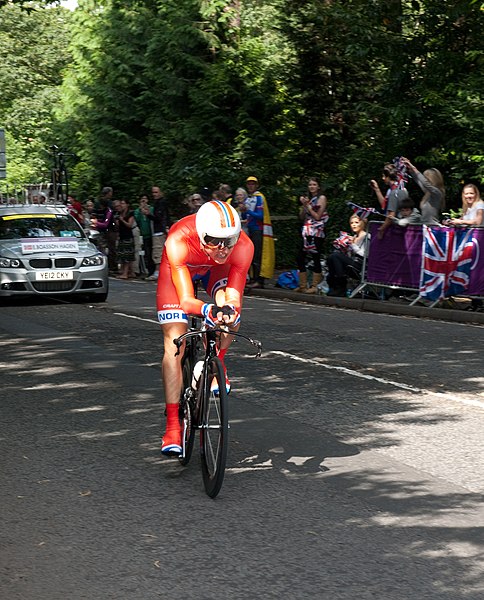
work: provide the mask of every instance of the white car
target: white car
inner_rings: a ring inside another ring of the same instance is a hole
[[[69,213],[66,207],[62,205],[15,204],[17,205],[0,205],[0,297],[35,295],[81,294],[87,296],[90,300],[102,302],[106,300],[108,293],[108,272],[107,257],[103,254],[90,242],[81,226]]]

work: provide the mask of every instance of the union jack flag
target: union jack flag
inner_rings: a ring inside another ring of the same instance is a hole
[[[335,239],[332,243],[333,247],[342,252],[348,254],[350,250],[353,239],[351,235],[346,232],[340,231],[339,237]]]
[[[347,202],[347,205],[354,211],[352,212],[362,219],[368,219],[372,215],[382,216],[384,217],[383,213],[378,212],[377,210],[371,207],[370,208],[362,207],[352,202]]]
[[[468,288],[473,259],[474,247],[474,242],[471,229],[463,229],[445,228],[439,229],[423,226],[424,230],[423,243],[423,255],[420,288],[420,295],[432,300],[437,300],[454,295],[462,294]]]

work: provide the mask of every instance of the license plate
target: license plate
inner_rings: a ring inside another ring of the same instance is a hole
[[[54,271],[41,271],[35,273],[37,282],[38,281],[65,280],[73,280],[73,271],[60,271],[56,270]]]

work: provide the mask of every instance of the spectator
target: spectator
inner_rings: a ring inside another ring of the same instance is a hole
[[[148,216],[153,214],[153,207],[150,206],[149,202],[149,198],[147,194],[142,194],[139,199],[139,207],[134,212],[134,217],[139,228],[142,239],[142,248],[144,251],[144,262],[146,270],[148,276],[150,276],[155,272],[155,267],[152,256],[152,221]]]
[[[242,187],[238,187],[236,190],[233,198],[231,204],[234,208],[238,209],[242,209],[248,196],[246,189]]]
[[[297,264],[299,271],[299,286],[296,291],[307,293],[315,293],[317,290],[317,286],[322,280],[322,274],[321,257],[323,250],[323,241],[325,237],[325,225],[329,218],[326,210],[327,206],[327,199],[321,192],[319,181],[315,178],[310,178],[308,182],[308,194],[300,196],[299,200],[302,205],[299,212],[299,216],[302,222],[301,237],[300,245],[297,257]],[[307,279],[306,260],[309,255],[313,261],[313,278],[311,287],[307,288]]]
[[[249,176],[246,181],[248,196],[245,201],[243,214],[243,218],[246,219],[248,234],[254,246],[254,254],[251,267],[251,280],[247,287],[254,288],[264,287],[264,279],[261,275],[261,267],[263,247],[264,209],[265,197],[258,189],[259,184],[258,179],[254,176]]]
[[[396,217],[393,218],[393,223],[400,226],[405,227],[409,225],[413,225],[422,224],[422,217],[419,211],[415,208],[413,200],[411,198],[407,198],[401,202],[400,209]]]
[[[84,203],[83,210],[83,228],[90,241],[98,247],[98,243],[99,233],[96,227],[97,222],[95,210],[95,205],[93,200],[89,199]]]
[[[211,200],[220,201],[224,201],[224,197],[223,193],[219,190],[213,190],[211,196]]]
[[[402,157],[402,161],[408,172],[417,183],[424,193],[420,203],[421,219],[422,223],[429,225],[440,225],[440,215],[445,206],[445,188],[442,174],[438,169],[434,168],[426,169],[422,175],[418,170],[407,158]]]
[[[232,204],[233,199],[231,186],[228,184],[220,184],[219,188],[219,192],[221,196],[221,200],[227,202],[228,204]]]
[[[194,214],[197,212],[204,202],[201,194],[197,193],[193,193],[186,199],[185,203],[188,208],[188,214]]]
[[[111,252],[111,248],[108,243],[108,229],[116,230],[117,228],[114,217],[114,209],[108,195],[103,193],[97,204],[94,212],[95,226],[99,234],[97,238],[97,244],[99,249],[108,256],[108,260],[109,270],[112,275],[118,272],[117,263],[116,252],[113,257]],[[103,192],[107,189],[113,191],[109,188],[104,188]]]
[[[108,260],[109,270],[115,275],[118,271],[117,245],[119,235],[117,221],[117,215],[119,207],[119,200],[113,200],[113,189],[110,187],[105,187],[102,191],[102,196],[106,199],[108,204],[113,209],[113,217],[108,226],[105,232],[108,254]]]
[[[232,200],[231,205],[236,209],[239,214],[241,221],[242,230],[248,235],[247,223],[246,216],[242,217],[242,214],[245,209],[245,202],[248,196],[247,192],[244,187],[240,187],[236,189],[235,194]]]
[[[473,184],[466,184],[462,191],[462,217],[448,220],[445,224],[466,226],[471,227],[477,227],[484,226],[484,203],[481,198],[479,189]],[[476,298],[471,298],[471,305],[465,310],[479,311],[483,311],[483,303],[482,299]]]
[[[348,275],[360,275],[362,269],[366,248],[366,242],[367,234],[366,229],[367,221],[355,214],[350,217],[349,222],[353,235],[345,234],[343,243],[332,253],[327,258],[328,275],[327,280],[329,287],[328,296],[346,296],[347,280]]]
[[[45,193],[37,191],[33,191],[35,192],[32,192],[32,201],[31,199],[32,204],[45,204],[47,200]]]
[[[130,275],[130,265],[135,259],[135,254],[133,230],[135,223],[134,213],[130,209],[129,203],[124,199],[119,202],[119,212],[117,218],[117,224],[119,232],[118,257],[121,267],[119,279],[128,279]]]
[[[135,217],[134,219],[132,229],[134,248],[134,260],[129,264],[128,277],[135,279],[142,274],[147,275],[144,263],[141,266],[141,257],[140,253],[142,249],[143,245],[142,238],[139,227],[137,223]],[[140,270],[143,265],[143,271]],[[133,218],[134,216],[134,210],[133,212]]]
[[[208,187],[202,187],[199,192],[202,197],[204,203],[207,202],[209,202],[211,199],[211,193]]]
[[[445,224],[454,225],[471,226],[475,227],[484,225],[484,203],[481,199],[479,189],[473,184],[466,184],[462,191],[462,216],[459,218],[452,218],[445,222]]]
[[[380,227],[377,234],[379,239],[382,239],[387,228],[392,224],[393,218],[397,215],[400,205],[403,200],[408,198],[408,192],[403,185],[403,180],[402,171],[393,164],[388,163],[384,165],[382,173],[382,180],[388,188],[385,196],[383,196],[378,184],[375,180],[371,180],[370,184],[376,195],[380,205],[386,216],[384,223]]]
[[[152,196],[154,201],[152,214],[148,216],[153,224],[152,249],[152,254],[155,270],[151,276],[146,279],[156,281],[160,272],[158,270],[166,238],[170,225],[170,218],[166,200],[163,193],[158,186],[152,186]]]
[[[89,199],[85,201],[83,209],[83,227],[86,229],[90,229],[93,225],[93,221],[95,221],[95,205],[93,200]]]
[[[387,214],[390,205],[393,207],[395,203],[395,198],[398,198],[400,189],[404,189],[406,193],[401,194],[401,200],[404,196],[408,196],[408,192],[402,186],[402,179],[396,166],[390,162],[384,165],[381,178],[387,187],[387,191],[384,197],[376,180],[370,180],[370,187],[372,188],[376,195],[381,208],[384,214]]]
[[[69,195],[67,198],[67,207],[70,215],[74,217],[78,223],[82,226],[84,225],[83,210],[82,204],[76,200],[73,196]]]

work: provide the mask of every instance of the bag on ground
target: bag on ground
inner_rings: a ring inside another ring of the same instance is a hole
[[[299,285],[299,274],[297,270],[294,270],[281,273],[277,279],[276,283],[276,287],[288,289],[296,289]]]

